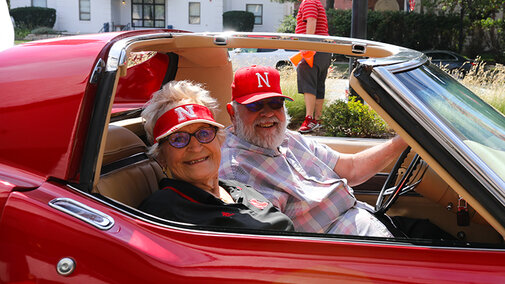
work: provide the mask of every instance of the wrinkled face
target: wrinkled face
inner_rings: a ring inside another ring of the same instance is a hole
[[[189,144],[182,148],[174,148],[168,141],[162,142],[161,147],[164,162],[163,162],[172,175],[174,179],[182,180],[192,184],[205,183],[212,179],[217,177],[221,156],[220,143],[217,137],[209,143],[201,143],[193,136],[191,136]],[[194,133],[202,128],[211,127],[208,123],[194,123],[181,128],[178,132]]]
[[[234,129],[237,136],[253,144],[264,148],[275,149],[283,142],[287,124],[286,114],[284,106],[278,109],[272,109],[266,102],[261,110],[254,112],[249,110],[243,105],[238,105],[237,113],[235,114]],[[265,99],[263,101],[267,101],[270,99]]]

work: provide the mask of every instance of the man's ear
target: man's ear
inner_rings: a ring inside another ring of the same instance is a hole
[[[235,116],[235,112],[232,105],[230,104],[232,103],[228,103],[226,107],[228,113],[232,122],[234,121]]]

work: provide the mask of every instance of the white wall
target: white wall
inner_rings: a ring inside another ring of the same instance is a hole
[[[10,3],[10,7],[11,9],[21,7],[27,7],[31,6],[31,0],[11,0]]]
[[[223,0],[203,0],[199,1],[195,0],[191,0],[191,2],[200,2],[200,24],[189,24],[189,1],[173,0],[166,0],[166,25],[172,25],[174,29],[180,29],[195,32],[201,32],[210,31],[214,32],[218,31],[222,31]]]
[[[83,21],[79,20],[79,0],[74,0],[70,1],[48,0],[48,7],[50,2],[56,2],[57,16],[57,20],[55,25],[55,29],[62,30],[66,30],[72,33],[97,33],[103,26],[104,22],[111,22],[111,0],[90,0],[90,13],[91,21]]]
[[[10,15],[8,6],[6,1],[1,1],[0,4],[0,52],[13,46],[15,37],[14,34],[14,30]]]

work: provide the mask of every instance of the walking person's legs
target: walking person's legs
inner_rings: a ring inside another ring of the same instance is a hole
[[[327,53],[315,53],[314,58],[313,67],[311,68],[306,62],[302,61],[297,68],[297,74],[298,92],[304,94],[304,98],[306,110],[306,116],[304,121],[298,131],[302,133],[307,133],[312,131],[321,127],[319,120],[321,116],[324,102],[325,88],[325,82],[329,65],[330,64],[331,54]]]

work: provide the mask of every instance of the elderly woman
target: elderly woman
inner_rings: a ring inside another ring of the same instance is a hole
[[[292,221],[271,204],[266,198],[249,186],[235,181],[219,180],[218,173],[221,157],[221,145],[224,139],[222,132],[223,125],[216,122],[213,115],[218,106],[215,99],[199,85],[186,81],[173,81],[163,86],[161,90],[155,92],[142,113],[148,138],[153,144],[149,153],[158,161],[169,178],[165,178],[160,181],[160,189],[149,197],[140,205],[140,209],[150,214],[171,220],[201,225],[237,227],[276,230],[293,230]]]

